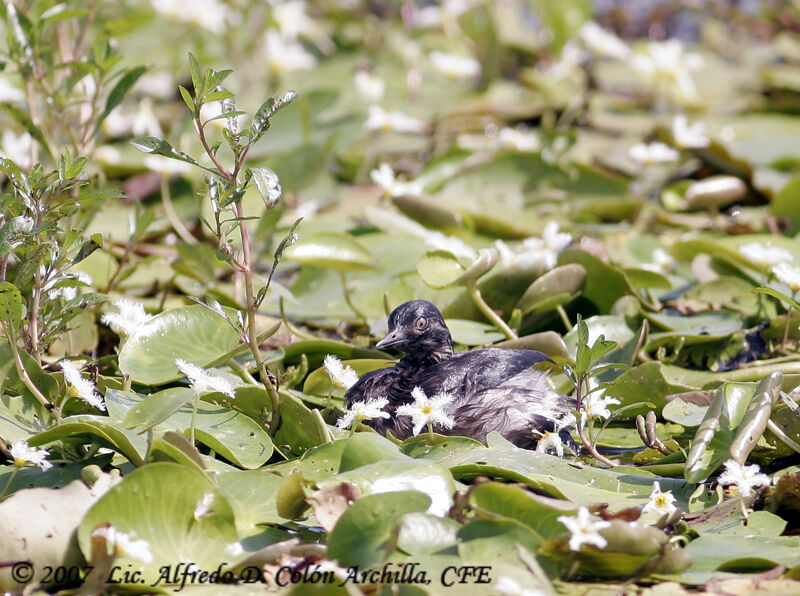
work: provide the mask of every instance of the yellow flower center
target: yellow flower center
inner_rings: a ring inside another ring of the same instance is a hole
[[[431,405],[423,405],[421,408],[421,412],[426,415],[430,415],[432,413],[433,409]]]

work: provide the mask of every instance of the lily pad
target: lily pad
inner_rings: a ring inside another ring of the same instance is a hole
[[[127,569],[140,571],[147,585],[153,585],[161,575],[163,565],[193,564],[200,569],[214,570],[221,564],[228,566],[232,558],[227,546],[237,541],[233,510],[223,493],[202,473],[178,464],[164,462],[149,464],[128,475],[93,506],[83,519],[78,529],[77,536],[80,547],[87,559],[91,559],[90,534],[103,524],[110,524],[118,531],[130,534],[136,540],[146,541],[153,556],[153,561],[148,563],[123,555],[118,560]],[[164,586],[174,585],[172,578],[162,578]],[[207,507],[200,507],[207,501]]]
[[[143,323],[123,345],[119,355],[119,366],[121,371],[140,383],[156,385],[179,379],[183,376],[178,370],[175,360],[179,358],[201,366],[206,366],[238,345],[240,340],[236,332],[225,319],[199,304],[166,311]],[[235,320],[233,309],[227,309],[228,314]]]

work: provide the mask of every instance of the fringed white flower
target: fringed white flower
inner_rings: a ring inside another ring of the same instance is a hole
[[[439,425],[450,430],[455,424],[454,418],[445,412],[445,407],[453,401],[453,396],[442,392],[431,398],[427,397],[421,387],[415,387],[411,394],[415,401],[411,404],[405,404],[398,407],[396,411],[396,416],[412,416],[413,426],[412,434],[417,436],[425,425]]]
[[[359,375],[349,366],[345,366],[338,357],[329,354],[325,356],[323,363],[325,369],[332,380],[336,385],[344,388],[349,389],[359,381]]]
[[[383,418],[387,419],[391,416],[383,410],[389,402],[385,397],[367,402],[355,402],[349,409],[337,422],[337,427],[343,429],[350,428],[366,419]]]
[[[194,391],[199,395],[208,392],[220,392],[234,399],[235,395],[233,386],[229,380],[194,364],[180,359],[176,359],[175,363],[178,368],[189,380]]]
[[[51,463],[46,459],[49,453],[48,449],[39,449],[30,447],[26,441],[17,441],[10,446],[9,450],[10,454],[14,461],[14,466],[21,467],[29,463],[38,466],[44,471],[53,467]]]
[[[589,544],[601,549],[607,546],[607,541],[598,531],[607,528],[611,525],[610,522],[600,520],[599,518],[592,516],[586,507],[580,507],[576,516],[560,516],[556,519],[570,530],[571,536],[569,542],[570,550],[579,551],[583,544]]]
[[[730,458],[724,464],[725,470],[718,478],[718,483],[722,485],[735,485],[740,496],[744,498],[751,496],[754,492],[754,488],[769,485],[771,480],[766,474],[760,473],[760,467],[756,464],[745,466]]]
[[[87,403],[101,411],[106,411],[106,406],[95,385],[89,380],[82,377],[80,369],[75,362],[68,360],[62,360],[59,364],[61,367],[65,380],[71,387],[71,393],[87,402]]]
[[[654,482],[649,501],[642,509],[642,513],[655,512],[660,515],[671,514],[678,509],[674,504],[675,498],[671,491],[662,492],[660,488],[659,482]]]

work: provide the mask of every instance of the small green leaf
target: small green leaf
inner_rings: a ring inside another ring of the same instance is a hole
[[[193,54],[189,51],[189,57],[191,77],[195,96],[199,98],[204,86],[204,79],[201,74],[200,68],[196,59]]]
[[[123,99],[125,95],[137,81],[148,69],[144,66],[140,66],[128,70],[120,79],[111,91],[106,102],[105,108],[98,119],[97,124],[99,125]]]
[[[20,292],[12,283],[3,281],[5,282],[0,282],[0,320],[10,324],[12,333],[15,333],[19,328],[22,319],[24,303]]]
[[[184,101],[192,114],[194,114],[196,109],[194,102],[190,93],[185,87],[179,85],[179,91]]]

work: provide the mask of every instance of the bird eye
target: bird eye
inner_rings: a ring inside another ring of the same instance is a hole
[[[415,322],[415,327],[420,330],[426,328],[428,323],[427,319],[424,317],[419,317]]]

